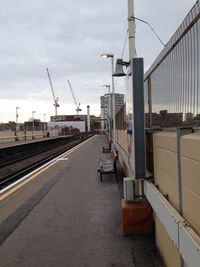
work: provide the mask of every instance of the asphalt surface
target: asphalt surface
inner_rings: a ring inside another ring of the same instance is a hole
[[[68,160],[64,160],[57,165],[57,170],[47,182],[23,204],[3,221],[0,225],[0,266],[3,267],[68,267],[112,267],[163,267],[155,246],[153,236],[127,237],[122,236],[120,225],[121,189],[122,182],[116,183],[115,176],[109,175],[103,177],[103,183],[101,183],[97,171],[98,161],[102,150],[101,147],[106,144],[106,140],[105,136],[95,136],[79,149],[68,156]],[[9,205],[9,199],[3,202]],[[48,175],[52,172],[49,168]]]

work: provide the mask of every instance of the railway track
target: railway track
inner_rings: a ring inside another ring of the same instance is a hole
[[[39,151],[34,151],[34,153],[25,153],[20,157],[16,159],[8,160],[7,165],[4,161],[0,166],[4,166],[0,168],[0,190],[15,182],[24,176],[38,168],[48,162],[57,157],[68,150],[72,148],[83,141],[91,137],[93,135],[89,135],[86,137],[83,138],[85,139],[79,138],[71,139],[70,142],[57,146],[52,146],[48,148],[40,149],[37,150]],[[2,175],[2,169],[4,170],[3,173],[7,173],[6,175]]]
[[[52,149],[60,147],[76,140],[80,140],[80,136],[78,135],[73,137],[69,137],[66,139],[62,139],[58,142],[50,142],[44,145],[42,140],[40,147],[39,145],[39,148],[38,145],[33,147],[31,146],[27,149],[21,150],[23,149],[16,149],[13,153],[9,151],[7,152],[5,148],[3,153],[0,153],[0,169],[16,163],[28,158],[30,158],[34,156],[40,154],[38,153],[43,153]],[[40,144],[40,142],[37,143],[38,144]],[[32,143],[35,145],[36,143]]]

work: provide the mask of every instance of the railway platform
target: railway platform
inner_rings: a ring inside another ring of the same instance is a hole
[[[153,236],[122,236],[120,223],[121,191],[122,181],[116,182],[114,174],[107,175],[101,184],[97,170],[98,162],[103,146],[106,142],[106,137],[102,135],[96,135],[80,144],[25,179],[0,195],[0,266],[5,267],[69,267],[136,267],[163,267],[162,263],[156,250]]]

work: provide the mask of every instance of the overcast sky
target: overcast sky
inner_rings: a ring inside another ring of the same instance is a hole
[[[43,120],[43,114],[46,113],[46,122],[54,112],[53,99],[46,72],[47,66],[50,72],[55,91],[55,95],[59,97],[59,105],[58,114],[75,114],[75,105],[66,80],[69,79],[82,107],[82,114],[86,114],[86,106],[90,105],[92,114],[99,115],[100,111],[100,96],[107,92],[102,85],[111,83],[111,66],[110,61],[99,57],[104,52],[110,52],[114,54],[116,59],[121,57],[127,29],[127,0],[111,0],[107,1],[83,0],[8,0],[0,2],[0,122],[15,121],[15,112],[17,105],[19,108],[19,121],[23,122],[32,117],[32,110],[36,111],[35,118]],[[135,0],[135,16],[144,19],[150,23],[163,41],[167,43],[196,1],[192,0]],[[153,63],[163,47],[147,25],[137,21],[136,28],[136,44],[137,56],[144,57],[145,71]],[[119,79],[115,79],[116,83],[116,92],[124,93]],[[128,42],[124,54],[124,59],[128,61]]]

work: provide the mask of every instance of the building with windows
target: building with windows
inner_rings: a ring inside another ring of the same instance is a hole
[[[102,116],[105,118],[109,117],[109,94],[106,94],[100,97],[100,105],[104,115]],[[123,105],[124,103],[124,94],[116,93],[114,94],[115,100],[115,114],[117,114]],[[111,113],[111,118],[112,116],[112,99],[113,95],[111,92],[110,97],[110,101],[111,105],[110,109]]]
[[[81,131],[86,131],[87,129],[87,115],[82,115],[78,114],[80,115],[63,115],[51,116],[50,119],[49,126],[51,127],[58,128],[64,126],[62,125],[74,126],[76,123],[76,128],[79,122],[80,125],[82,125],[84,124],[84,126],[85,127],[81,126]],[[90,131],[98,131],[100,128],[100,118],[93,115],[90,115]]]

